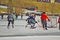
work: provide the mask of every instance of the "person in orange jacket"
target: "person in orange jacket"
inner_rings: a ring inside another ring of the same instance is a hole
[[[42,25],[44,29],[48,30],[47,27],[47,20],[46,22],[47,18],[49,22],[50,20],[44,11],[43,13],[42,13],[40,18],[41,18]]]
[[[60,15],[58,19],[59,27],[59,31],[60,29]]]

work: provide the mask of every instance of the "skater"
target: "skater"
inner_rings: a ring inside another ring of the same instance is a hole
[[[29,14],[31,15],[25,20],[29,22],[28,23],[26,26],[27,28],[27,25],[31,25],[32,30],[33,29],[37,27],[34,27],[36,22],[35,19],[35,17],[33,13]]]
[[[58,19],[59,27],[59,31],[60,29],[60,15]]]
[[[8,22],[8,24],[7,28],[9,29],[10,23],[12,23],[12,28],[14,28],[14,19],[12,15],[13,14],[9,14],[7,18]]]
[[[47,18],[49,22],[50,20],[44,11],[43,13],[42,13],[40,18],[41,18],[42,25],[44,29],[48,30],[47,27]]]
[[[1,18],[2,20],[4,15],[2,14],[1,14]]]
[[[15,17],[16,15],[16,19],[18,19],[18,15],[16,13]]]
[[[23,14],[21,14],[21,19],[23,19]]]

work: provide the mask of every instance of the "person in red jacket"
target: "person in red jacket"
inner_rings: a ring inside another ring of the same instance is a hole
[[[47,27],[47,20],[46,22],[47,18],[49,22],[50,20],[44,11],[41,15],[41,21],[44,29],[48,30]]]
[[[59,31],[60,29],[60,15],[58,19],[59,27]]]

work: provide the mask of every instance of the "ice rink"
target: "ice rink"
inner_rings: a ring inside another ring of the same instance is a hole
[[[60,40],[60,37],[58,36],[27,36],[23,37],[0,37],[0,40]]]
[[[58,23],[56,26],[56,18],[59,18],[57,17],[53,17],[55,16],[51,17],[50,15],[49,19],[50,18],[52,22],[52,25],[51,22],[48,22],[48,27],[51,27],[51,24],[54,28],[48,28],[48,30],[43,30],[41,23],[40,18],[39,16],[36,17],[36,21],[37,20],[40,26],[39,27],[36,23],[35,27],[37,28],[33,29],[32,28],[31,30],[29,25],[26,29],[25,26],[27,23],[25,19],[28,17],[26,16],[24,16],[22,21],[19,15],[18,20],[15,20],[15,23],[13,24],[15,24],[13,29],[10,24],[10,28],[8,30],[7,28],[7,24],[8,22],[6,17],[8,16],[4,16],[4,19],[0,19],[0,37],[4,37],[15,36],[60,36],[60,32],[58,28]],[[38,20],[39,20],[40,21],[38,21]]]

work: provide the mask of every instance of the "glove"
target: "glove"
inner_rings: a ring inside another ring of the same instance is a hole
[[[47,20],[50,21],[50,19]]]
[[[36,22],[37,24],[37,21]]]
[[[26,22],[28,19],[27,17]]]

